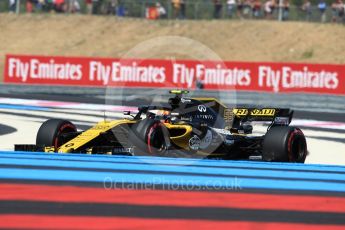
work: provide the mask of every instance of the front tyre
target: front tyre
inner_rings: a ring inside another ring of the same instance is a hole
[[[263,145],[263,161],[288,162],[293,162],[304,163],[307,155],[307,146],[306,139],[303,133],[299,128],[290,126],[276,126],[269,129],[264,138]]]
[[[49,119],[42,124],[39,129],[36,138],[36,145],[41,146],[54,146],[55,150],[56,151],[63,143],[61,136],[64,134],[73,132],[77,132],[77,129],[75,125],[69,121],[60,119]]]
[[[130,141],[137,149],[141,154],[147,155],[147,154],[159,156],[164,156],[167,152],[170,144],[170,140],[169,133],[167,129],[163,123],[150,118],[145,118],[144,120],[140,121],[132,126],[129,137]]]

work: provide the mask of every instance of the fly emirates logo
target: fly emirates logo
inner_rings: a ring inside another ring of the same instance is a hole
[[[166,78],[165,71],[165,67],[158,67],[150,65],[148,66],[140,66],[135,62],[131,62],[127,64],[119,62],[114,62],[110,65],[104,64],[101,62],[95,61],[91,61],[89,65],[89,77],[90,81],[99,81],[103,83],[103,85],[107,85],[111,82],[128,82],[151,83],[163,83]]]
[[[259,66],[258,73],[258,87],[266,87],[273,88],[273,92],[279,92],[282,88],[286,89],[299,88],[314,88],[335,89],[339,86],[338,72],[333,72],[321,71],[317,72],[311,71],[306,66],[301,70],[294,70],[290,67],[283,66],[280,70],[274,70],[268,66]]]
[[[20,78],[22,82],[26,82],[29,78],[34,79],[38,79],[61,80],[74,80],[79,81],[82,77],[82,66],[74,64],[66,63],[60,64],[56,63],[53,59],[47,62],[40,61],[36,59],[32,59],[29,61],[23,61],[19,59],[15,58],[9,58],[8,63],[8,76],[11,77]]]
[[[173,66],[173,83],[178,84],[186,84],[187,88],[191,88],[196,80],[200,80],[204,84],[208,85],[231,86],[249,86],[251,83],[250,69],[231,68],[218,64],[214,67],[207,67],[202,64],[198,64],[192,67],[188,67],[184,64],[175,63]]]

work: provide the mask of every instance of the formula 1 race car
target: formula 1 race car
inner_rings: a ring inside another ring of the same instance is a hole
[[[294,112],[289,109],[271,108],[228,108],[216,99],[212,98],[189,98],[182,96],[189,92],[185,90],[171,90],[170,93],[176,95],[171,97],[166,105],[150,105],[138,107],[138,113],[124,112],[129,118],[120,120],[102,121],[86,131],[78,131],[75,125],[68,120],[52,119],[48,120],[41,125],[37,134],[36,145],[15,145],[15,151],[36,151],[66,153],[106,154],[123,155],[142,155],[176,157],[197,157],[223,159],[247,159],[284,162],[304,162],[307,155],[307,146],[306,139],[302,131],[296,127],[289,126]],[[269,123],[267,131],[264,135],[253,135],[253,122],[264,122]]]

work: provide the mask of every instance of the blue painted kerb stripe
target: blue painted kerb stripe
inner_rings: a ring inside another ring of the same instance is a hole
[[[204,186],[212,188],[246,189],[244,188],[269,189],[328,191],[345,192],[345,174],[333,174],[331,168],[337,169],[333,172],[345,172],[345,167],[316,165],[286,164],[273,164],[270,166],[276,166],[280,165],[281,169],[293,167],[296,171],[276,172],[266,167],[272,163],[233,161],[197,160],[170,158],[142,157],[127,157],[107,156],[99,157],[95,156],[63,154],[27,153],[0,152],[0,163],[7,166],[0,169],[0,179],[39,180],[83,182],[95,182],[102,183],[106,182],[117,183],[135,183],[144,185],[163,184],[169,186],[192,186],[190,187]],[[18,168],[19,165],[36,166],[82,168],[77,170],[51,169],[32,169]],[[263,170],[215,168],[211,166],[224,165],[230,166],[239,164],[248,167],[254,166],[258,168],[262,166]],[[327,173],[299,172],[296,167],[302,170],[305,168],[312,168],[315,170],[327,169]],[[149,161],[152,160],[153,164],[148,164],[142,165],[133,163],[141,161]],[[87,159],[90,161],[61,161],[61,159]],[[93,170],[95,169],[114,169],[119,171],[113,172],[108,172]],[[196,172],[203,173],[203,175],[191,175],[187,172]],[[178,165],[168,165],[184,162],[189,162],[188,166],[182,164]],[[193,167],[193,165],[203,164],[205,167],[201,168]],[[110,162],[96,162],[100,159],[108,159]],[[36,156],[37,158],[28,160],[23,157]],[[157,165],[153,162],[165,162],[166,165]],[[111,162],[120,159],[128,162]],[[57,161],[47,160],[48,158],[59,160]],[[131,172],[121,171],[121,170],[134,170]],[[145,170],[145,173],[135,172]],[[338,182],[328,181],[329,180],[338,180]],[[6,158],[11,155],[15,158]],[[292,180],[297,177],[300,180]],[[316,181],[321,178],[324,181]],[[245,179],[240,177],[245,175]],[[317,179],[312,181],[308,179]]]

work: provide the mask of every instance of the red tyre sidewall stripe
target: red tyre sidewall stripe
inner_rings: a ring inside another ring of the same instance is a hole
[[[69,128],[73,129],[75,131],[77,130],[75,126],[72,124],[66,123],[68,124],[65,124],[59,128],[59,130],[57,132],[56,137],[54,141],[55,152],[56,150],[57,152],[58,146],[59,148],[58,143],[59,136],[65,129]]]
[[[150,154],[154,154],[153,153],[151,145],[151,136],[155,128],[161,124],[159,123],[155,123],[154,125],[150,127],[150,129],[148,133],[147,140],[148,146],[148,150]]]
[[[290,162],[294,161],[292,151],[291,153],[292,149],[292,142],[295,135],[299,135],[304,136],[303,132],[299,129],[297,129],[293,131],[290,135],[288,141],[288,157]]]

